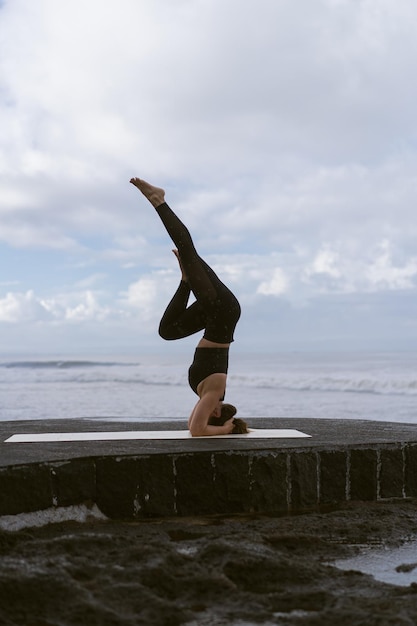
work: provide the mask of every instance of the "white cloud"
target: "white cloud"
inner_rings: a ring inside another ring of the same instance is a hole
[[[36,320],[46,320],[49,316],[49,311],[47,306],[39,299],[35,295],[33,291],[30,290],[25,293],[15,292],[17,293],[8,292],[4,298],[0,299],[0,322],[18,323]]]
[[[365,293],[415,289],[417,273],[417,257],[404,255],[402,261],[395,262],[393,258],[393,246],[386,238],[368,250],[361,250],[359,246],[354,249],[347,250],[343,243],[336,243],[319,251],[305,270],[302,279],[307,284],[323,293]]]
[[[307,270],[307,275],[316,274],[326,274],[334,278],[339,278],[341,274],[340,271],[337,267],[339,260],[337,256],[334,252],[329,249],[323,249],[318,252],[313,261],[311,268]]]
[[[157,294],[157,288],[156,279],[150,278],[142,278],[129,286],[126,296],[126,305],[139,309],[146,317],[152,316]]]
[[[95,294],[89,290],[58,295],[54,297],[45,298],[37,296],[32,289],[24,293],[18,292],[8,292],[4,298],[0,299],[0,322],[18,323],[57,322],[83,322],[89,320],[102,321],[120,314],[120,311],[112,310],[108,307],[100,304]]]
[[[270,279],[261,283],[257,289],[257,293],[264,295],[269,295],[278,296],[284,294],[286,291],[288,286],[288,282],[284,272],[283,272],[281,268],[275,268],[272,275]]]
[[[380,246],[380,252],[372,264],[367,269],[366,276],[373,290],[384,290],[382,289],[395,290],[412,289],[416,287],[417,281],[417,257],[410,258],[401,266],[395,266],[393,262],[390,243],[385,239]]]
[[[73,307],[66,307],[64,315],[65,319],[71,321],[76,321],[81,322],[87,320],[95,320],[100,321],[104,320],[110,315],[110,308],[101,306],[94,295],[91,291],[86,291],[84,297],[84,301]]]
[[[159,320],[169,301],[174,294],[179,282],[179,274],[177,282],[174,278],[173,273],[169,270],[160,270],[150,274],[144,275],[136,281],[128,286],[127,291],[123,292],[119,298],[119,304],[127,314],[139,315],[140,320],[146,322]]]

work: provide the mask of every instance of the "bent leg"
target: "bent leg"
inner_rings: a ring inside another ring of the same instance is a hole
[[[162,317],[159,327],[159,335],[166,340],[174,340],[189,336],[205,328],[206,317],[202,308],[198,302],[194,302],[191,306],[187,308],[188,301],[190,293],[190,286],[186,283],[182,281],[166,309]]]

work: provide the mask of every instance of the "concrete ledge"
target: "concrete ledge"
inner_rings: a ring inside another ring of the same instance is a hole
[[[60,420],[0,423],[0,516],[93,502],[110,518],[129,519],[149,517],[252,513],[281,514],[311,510],[323,505],[333,505],[350,500],[368,501],[417,496],[417,425],[344,420],[290,419],[260,419],[253,420],[255,428],[295,428],[312,435],[311,439],[236,439],[196,439],[176,441],[145,440],[130,442],[85,442],[36,444],[4,443],[14,433],[93,430],[172,429],[185,428],[185,422],[140,423],[91,420]]]

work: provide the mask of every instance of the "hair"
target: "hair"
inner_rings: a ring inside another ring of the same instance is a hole
[[[210,425],[215,425],[219,426],[223,425],[226,421],[234,417],[237,412],[236,407],[230,404],[222,404],[220,417],[210,417],[208,423]],[[232,434],[244,434],[249,432],[248,426],[245,421],[239,418],[234,418],[233,423],[233,427]]]

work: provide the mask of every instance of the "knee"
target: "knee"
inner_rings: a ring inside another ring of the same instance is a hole
[[[158,332],[159,335],[162,339],[167,340],[168,336],[166,330],[163,326],[160,325],[158,331]]]
[[[161,323],[159,326],[158,333],[161,338],[168,341],[176,338],[173,336],[172,329],[166,326]]]

